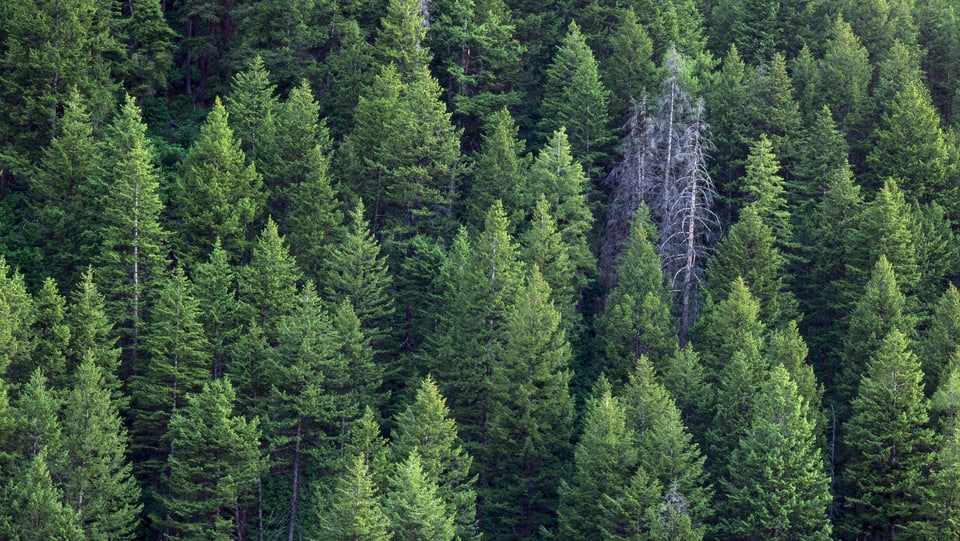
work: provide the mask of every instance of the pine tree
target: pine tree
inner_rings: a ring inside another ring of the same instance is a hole
[[[378,233],[382,232],[398,240],[406,240],[420,232],[435,234],[445,229],[443,214],[451,204],[460,162],[459,142],[460,132],[450,124],[450,116],[440,99],[440,88],[424,66],[418,67],[408,80],[395,65],[390,64],[384,67],[362,94],[356,107],[354,129],[345,139],[339,150],[346,191],[367,197],[372,209],[372,229]]]
[[[397,464],[395,472],[388,480],[389,491],[383,505],[394,539],[398,541],[416,541],[427,539],[442,541],[449,541],[455,539],[454,517],[438,494],[439,489],[436,481],[427,476],[422,467],[419,454],[415,450],[402,462]]]
[[[846,427],[845,442],[851,452],[851,458],[844,471],[844,479],[851,489],[846,501],[847,515],[843,525],[846,530],[885,539],[893,539],[905,525],[919,515],[928,493],[922,477],[932,463],[933,432],[928,428],[928,401],[923,397],[922,372],[916,356],[908,349],[906,336],[896,328],[887,334],[878,350],[869,360],[856,397],[852,403],[852,416]]]
[[[67,388],[66,356],[70,341],[70,327],[66,320],[66,299],[59,294],[57,283],[48,277],[34,297],[33,307],[35,315],[31,330],[35,344],[31,357],[31,365],[40,367],[56,388]],[[5,378],[11,381],[26,381],[26,374],[17,375],[13,369],[8,366]]]
[[[120,351],[116,346],[116,339],[113,333],[113,328],[106,315],[104,306],[105,302],[94,283],[92,268],[88,268],[81,278],[70,298],[66,319],[70,332],[70,340],[67,349],[67,373],[71,375],[88,356],[93,358],[95,364],[102,368],[105,385],[110,389],[115,400],[120,400],[117,407],[124,408],[127,399],[121,397],[120,381],[119,377]]]
[[[866,160],[866,164],[874,178],[881,180],[892,177],[902,184],[906,199],[923,202],[937,201],[950,209],[952,214],[956,214],[954,190],[948,182],[949,164],[949,150],[939,123],[939,118],[930,100],[927,89],[918,81],[906,85],[897,94],[889,114],[885,114],[881,123],[874,135],[876,143]]]
[[[177,451],[168,457],[170,494],[162,499],[166,514],[164,524],[175,537],[219,540],[234,539],[244,531],[244,524],[239,522],[243,506],[254,494],[263,463],[259,448],[260,432],[257,421],[249,421],[233,412],[235,393],[227,378],[204,384],[199,393],[188,395],[185,405],[170,420],[170,434]]]
[[[23,275],[16,271],[12,272],[4,257],[0,255],[0,375],[7,377],[8,370],[22,377],[32,364],[30,361],[32,350],[30,331],[34,318],[33,300],[27,290]],[[12,383],[22,383],[14,379]]]
[[[831,527],[826,510],[830,503],[829,480],[824,470],[823,458],[816,441],[815,426],[809,420],[809,406],[798,393],[796,385],[785,368],[776,365],[758,395],[749,430],[732,455],[728,464],[729,475],[722,481],[728,513],[721,517],[722,529],[733,539],[766,539],[783,537],[793,539],[830,539]]]
[[[410,456],[415,451],[419,454],[425,478],[437,484],[437,495],[454,514],[454,525],[457,537],[464,540],[477,538],[476,497],[476,475],[471,475],[472,457],[464,451],[458,436],[456,421],[451,417],[444,398],[432,378],[428,375],[418,387],[415,400],[396,418],[391,440],[391,453],[396,459],[405,455]]]
[[[705,97],[710,116],[714,135],[712,139],[715,148],[712,152],[714,159],[710,171],[720,189],[724,200],[737,194],[728,192],[727,186],[734,187],[737,179],[742,178],[744,173],[744,160],[748,153],[749,139],[754,131],[750,110],[750,88],[754,74],[753,69],[745,64],[736,45],[731,45],[723,60],[716,77],[716,81]]]
[[[627,427],[625,411],[620,399],[613,397],[609,383],[602,377],[594,390],[594,396],[588,400],[585,415],[583,432],[575,449],[574,458],[575,468],[569,482],[561,481],[559,492],[558,521],[558,534],[565,539],[575,540],[600,539],[603,524],[601,511],[607,498],[617,501],[622,500],[629,477],[635,472],[638,461],[635,432]]]
[[[930,323],[930,327],[922,334],[916,349],[923,368],[925,384],[928,390],[937,389],[956,367],[950,365],[956,351],[960,346],[960,293],[954,285],[950,284],[936,303]]]
[[[825,105],[814,113],[812,121],[808,122],[798,139],[796,146],[798,155],[789,180],[785,184],[789,212],[797,225],[796,229],[798,240],[810,234],[809,230],[813,228],[811,215],[817,203],[823,199],[829,187],[827,183],[831,173],[845,166],[849,151],[842,133],[838,130],[829,107]]]
[[[656,379],[653,367],[645,357],[640,357],[627,385],[624,389],[622,398],[626,414],[627,427],[635,432],[639,469],[647,473],[664,491],[661,512],[665,515],[676,514],[671,518],[661,518],[666,522],[671,523],[679,520],[686,523],[692,534],[702,536],[706,531],[706,524],[714,513],[711,504],[713,490],[709,483],[704,469],[705,459],[681,418],[680,412],[670,395]]]
[[[570,151],[582,165],[588,177],[596,178],[610,159],[610,149],[613,139],[608,108],[610,94],[600,79],[597,63],[578,26],[573,21],[559,47],[552,63],[546,70],[543,100],[540,107],[540,131],[543,139],[547,139],[558,130],[565,127],[569,135]]]
[[[774,152],[772,143],[764,133],[751,147],[745,166],[745,174],[741,186],[745,201],[754,208],[760,219],[769,226],[776,244],[781,249],[792,246],[793,235],[790,216],[785,196],[784,179],[779,175],[780,165]]]
[[[262,181],[253,164],[248,164],[240,143],[228,125],[228,113],[218,98],[200,129],[200,136],[189,151],[184,163],[184,175],[175,188],[173,197],[181,224],[179,252],[195,262],[206,259],[212,249],[214,240],[219,238],[224,248],[235,262],[244,259],[248,246],[247,237],[251,223],[259,214],[264,201],[261,191]]]
[[[293,309],[297,292],[297,285],[301,277],[295,259],[290,255],[284,239],[280,234],[275,222],[268,218],[267,222],[256,242],[250,262],[242,268],[239,278],[239,296],[241,303],[241,317],[247,322],[255,322],[263,331],[268,341],[275,343],[281,317]],[[247,382],[241,380],[237,374],[237,388],[244,392]]]
[[[34,198],[36,222],[33,226],[33,240],[40,248],[42,259],[41,270],[43,274],[53,277],[61,284],[74,283],[82,271],[82,267],[90,263],[88,247],[83,245],[82,239],[85,229],[75,227],[87,217],[88,206],[84,204],[84,186],[94,174],[100,148],[95,144],[92,120],[85,101],[75,89],[63,107],[63,112],[49,145],[43,149],[38,169],[29,182]]]
[[[706,366],[714,375],[720,371],[737,350],[753,350],[760,351],[766,327],[765,323],[759,319],[760,307],[758,300],[754,298],[743,279],[739,276],[729,287],[729,292],[726,298],[709,307],[697,330],[698,345]]]
[[[931,410],[939,419],[934,464],[929,476],[929,497],[925,503],[922,515],[907,528],[918,530],[920,535],[945,539],[953,538],[960,534],[958,530],[960,515],[960,495],[957,490],[960,477],[960,435],[957,416],[960,406],[960,373],[954,367],[951,372],[943,378],[931,400]]]
[[[783,281],[784,255],[775,245],[775,234],[758,212],[758,205],[752,203],[742,211],[738,220],[730,229],[728,234],[718,245],[715,255],[707,262],[706,277],[709,292],[715,299],[723,299],[727,297],[735,280],[740,276],[760,306],[759,319],[775,328],[796,315],[795,300],[785,288]]]
[[[898,287],[895,272],[885,256],[881,255],[868,282],[862,295],[851,312],[844,348],[842,371],[840,375],[841,383],[831,387],[842,398],[848,400],[853,397],[855,388],[862,375],[868,360],[875,356],[888,335],[895,329],[905,336],[911,336],[913,328],[913,323],[906,312],[906,299]]]
[[[847,134],[848,140],[862,139],[862,134],[858,133],[859,126],[868,110],[867,91],[872,74],[867,51],[861,44],[860,40],[845,20],[839,16],[833,23],[823,57],[820,61],[820,76],[823,83],[821,91],[824,101],[831,106],[841,132]]]
[[[479,460],[479,466],[486,475],[485,483],[481,485],[483,531],[496,535],[503,534],[529,539],[541,526],[551,528],[559,481],[563,476],[563,463],[571,448],[569,427],[573,417],[573,401],[568,389],[570,378],[570,348],[561,325],[559,313],[550,300],[550,287],[535,268],[507,315],[503,327],[503,346],[492,367],[489,399],[492,403],[487,434],[490,451]]]
[[[550,206],[549,212],[555,219],[575,274],[575,286],[579,299],[595,273],[596,261],[589,248],[587,238],[593,223],[593,217],[587,203],[588,180],[580,164],[573,161],[572,150],[565,131],[562,127],[552,135],[544,147],[540,150],[531,166],[527,182],[534,198],[538,199],[540,194],[546,196]]]
[[[606,298],[604,313],[597,319],[598,338],[605,356],[603,371],[615,386],[621,386],[634,369],[638,358],[644,354],[658,367],[664,366],[667,358],[677,351],[675,323],[670,313],[672,299],[670,291],[666,288],[655,243],[656,231],[649,220],[649,213],[643,205],[635,215],[629,238],[617,267],[617,282]]]
[[[576,336],[583,318],[577,311],[577,293],[575,289],[575,277],[568,250],[557,227],[556,221],[550,213],[550,204],[542,193],[534,209],[529,229],[524,233],[522,239],[521,257],[528,266],[537,265],[551,289],[552,299],[560,311],[564,325],[570,335]]]
[[[323,295],[331,302],[350,301],[361,323],[361,328],[378,353],[393,350],[389,338],[389,321],[394,311],[394,303],[391,290],[392,279],[386,260],[380,256],[381,247],[371,231],[365,213],[362,199],[349,213],[350,224],[340,245],[332,247],[324,264],[323,274],[326,278]]]
[[[63,409],[63,435],[66,454],[66,464],[61,476],[65,504],[76,513],[77,521],[88,540],[132,539],[140,519],[140,488],[132,475],[132,466],[126,456],[129,440],[116,404],[104,386],[103,369],[95,363],[92,357],[88,357],[77,367],[74,386],[65,399]]]
[[[378,56],[382,65],[392,64],[396,66],[404,82],[410,82],[422,70],[428,67],[430,53],[423,43],[430,24],[428,20],[427,6],[417,0],[389,0],[375,40]]]
[[[479,154],[476,158],[476,166],[470,186],[469,196],[465,202],[466,221],[478,229],[482,227],[486,212],[496,200],[500,200],[514,229],[523,221],[534,201],[535,194],[529,193],[526,187],[526,171],[529,159],[525,153],[525,144],[523,139],[519,138],[518,128],[513,118],[505,108],[486,116]]]
[[[368,464],[361,454],[349,458],[348,469],[338,478],[335,490],[326,506],[317,509],[319,528],[322,538],[338,541],[389,541],[394,535],[389,529],[390,523],[381,507],[381,499],[376,485],[371,478]]]
[[[155,504],[165,491],[168,472],[167,468],[169,457],[176,452],[170,429],[170,421],[186,403],[185,396],[189,393],[199,393],[204,382],[211,380],[211,363],[203,328],[199,320],[201,307],[192,294],[192,286],[179,266],[162,282],[144,340],[145,362],[131,380],[133,449],[137,477],[148,490],[146,496],[151,505]]]
[[[799,333],[796,321],[790,321],[785,328],[774,330],[770,335],[765,355],[770,359],[771,366],[783,366],[789,375],[791,380],[797,386],[797,393],[807,407],[807,421],[813,426],[813,432],[817,437],[821,447],[825,447],[825,439],[827,420],[822,408],[822,400],[825,389],[823,385],[819,382],[811,364],[807,363],[808,349],[803,337]]]
[[[79,527],[74,510],[62,504],[63,493],[53,480],[47,463],[46,450],[42,448],[38,453],[28,458],[20,473],[6,485],[3,496],[3,509],[0,513],[0,535],[12,541],[41,541],[45,540],[68,541],[81,541],[87,538]]]
[[[328,120],[332,132],[339,138],[353,129],[354,114],[362,94],[371,83],[378,70],[374,55],[374,46],[364,38],[364,32],[355,19],[335,16],[339,19],[331,30],[330,52],[325,57],[323,67],[330,82],[320,100],[322,106],[321,110]],[[370,6],[375,6],[379,2],[371,2]]]
[[[653,43],[646,28],[640,23],[632,5],[617,11],[618,22],[608,39],[609,51],[607,56],[600,54],[599,64],[602,82],[611,93],[609,109],[613,119],[623,118],[629,109],[632,100],[639,100],[647,88],[654,88],[655,66],[652,59],[653,53]],[[602,49],[594,47],[599,53]]]
[[[0,96],[8,105],[0,115],[0,143],[14,155],[23,153],[30,157],[45,146],[52,131],[56,128],[63,105],[75,89],[86,99],[93,118],[100,122],[107,120],[114,104],[114,94],[118,87],[111,76],[109,58],[120,49],[108,25],[113,16],[113,6],[92,0],[74,0],[68,3],[46,1],[12,5],[4,9],[4,50],[0,58],[0,68],[5,73],[0,80]]]
[[[263,140],[273,137],[275,117],[280,105],[275,95],[276,87],[269,81],[270,73],[266,68],[262,57],[258,54],[251,59],[245,69],[236,73],[232,78],[230,92],[224,101],[225,109],[230,118],[229,122],[233,132],[240,141],[240,147],[248,160],[259,161]]]
[[[166,234],[160,225],[160,215],[163,208],[160,198],[160,174],[139,108],[128,95],[119,115],[106,131],[101,151],[103,163],[95,181],[89,184],[88,201],[98,201],[96,225],[90,240],[101,246],[94,260],[97,280],[106,299],[107,314],[120,335],[120,343],[126,350],[125,360],[133,364],[137,362],[140,336],[145,318],[148,293],[164,268]]]
[[[229,264],[229,256],[222,248],[220,242],[216,241],[208,261],[196,265],[192,278],[194,286],[194,296],[204,308],[200,314],[200,319],[208,342],[212,365],[211,369],[213,378],[218,379],[223,376],[230,357],[231,347],[239,339],[240,327],[238,310],[237,271]]]
[[[764,135],[770,138],[772,152],[784,159],[791,157],[794,152],[794,136],[801,130],[802,119],[798,105],[794,97],[794,90],[791,78],[787,71],[786,62],[782,54],[778,52],[768,59],[764,59],[757,68],[749,89],[748,113],[754,130],[750,136],[751,140]]]
[[[127,61],[121,67],[124,85],[128,93],[139,98],[150,98],[166,90],[169,83],[166,76],[173,64],[175,47],[173,41],[177,35],[167,24],[160,0],[139,0],[131,10],[129,17],[120,21],[121,33],[119,37],[127,51]]]

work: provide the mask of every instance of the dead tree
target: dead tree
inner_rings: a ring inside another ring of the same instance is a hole
[[[705,119],[705,109],[701,98],[696,104],[692,118],[683,138],[682,154],[683,172],[676,178],[675,191],[660,231],[662,241],[660,250],[666,276],[672,277],[673,289],[678,297],[680,315],[679,340],[681,347],[688,342],[690,329],[696,320],[699,306],[698,293],[703,267],[714,232],[719,229],[719,221],[711,209],[716,192],[707,170],[706,163],[709,144],[709,128]]]

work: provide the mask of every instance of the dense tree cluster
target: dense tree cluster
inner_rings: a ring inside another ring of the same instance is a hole
[[[10,0],[0,3],[0,397],[0,538],[14,540],[207,539],[459,540],[960,539],[960,250],[955,239],[960,204],[960,6],[946,0],[728,1],[330,0]]]

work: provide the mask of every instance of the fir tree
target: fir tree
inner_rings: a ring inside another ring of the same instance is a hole
[[[67,373],[71,374],[90,355],[96,364],[102,368],[105,385],[110,389],[115,400],[122,400],[117,405],[121,408],[126,405],[126,398],[121,399],[120,381],[118,375],[120,363],[120,351],[116,346],[116,339],[113,334],[112,325],[106,316],[103,297],[99,292],[93,280],[93,268],[88,268],[81,278],[70,298],[66,319],[70,332],[70,340],[67,349]]]
[[[167,458],[170,473],[169,494],[162,499],[167,516],[164,522],[172,534],[177,537],[225,540],[238,537],[246,529],[239,521],[244,505],[254,493],[263,464],[259,449],[260,433],[258,423],[232,413],[235,393],[227,378],[204,384],[199,393],[188,396],[187,404],[173,416],[170,423],[171,439],[178,450]]]
[[[529,229],[523,234],[521,256],[528,266],[537,265],[547,282],[551,287],[552,298],[560,311],[565,328],[572,335],[579,331],[579,325],[582,316],[577,312],[577,294],[575,288],[575,277],[567,248],[557,227],[556,222],[549,210],[550,205],[542,193],[534,210]]]
[[[846,427],[845,442],[852,454],[844,472],[844,480],[851,489],[846,501],[847,513],[843,526],[846,530],[885,539],[893,539],[907,523],[919,515],[922,504],[928,495],[923,476],[932,463],[933,432],[927,427],[929,402],[923,397],[922,372],[916,356],[908,349],[906,335],[894,328],[887,334],[879,348],[869,361],[852,404],[852,416]]]
[[[317,512],[320,533],[323,538],[339,541],[389,541],[394,536],[390,529],[390,523],[382,509],[377,486],[371,478],[368,464],[362,454],[350,457],[347,470],[338,478],[335,490],[325,508],[319,508]]]
[[[445,506],[454,512],[454,525],[457,537],[465,540],[477,537],[476,500],[476,476],[471,474],[472,458],[463,448],[458,436],[457,425],[446,405],[446,401],[431,377],[427,376],[418,387],[415,400],[395,419],[395,428],[392,434],[391,450],[394,457],[411,456],[415,451],[419,454],[424,477],[437,484],[437,497],[443,501]]]
[[[120,38],[127,51],[127,61],[121,67],[125,89],[133,96],[143,98],[153,97],[167,89],[169,83],[167,75],[174,62],[175,47],[173,41],[177,35],[168,25],[159,0],[139,0],[127,18],[120,22],[121,33]]]
[[[209,256],[214,240],[219,238],[224,248],[235,262],[244,259],[248,246],[247,237],[251,223],[259,215],[263,202],[261,191],[262,181],[253,164],[248,164],[240,145],[228,123],[228,113],[218,98],[200,130],[200,136],[191,148],[184,162],[184,175],[175,188],[173,196],[181,225],[179,253],[186,255],[190,261],[200,261]]]
[[[194,286],[194,295],[204,309],[199,315],[209,346],[212,364],[211,370],[214,380],[222,377],[228,363],[232,345],[239,339],[240,327],[238,310],[237,271],[229,264],[229,256],[222,248],[221,243],[216,241],[208,261],[198,264],[195,268],[192,279]]]
[[[542,138],[546,139],[557,130],[565,127],[569,135],[570,151],[582,165],[588,177],[596,178],[609,159],[609,148],[613,141],[608,106],[611,95],[600,80],[597,63],[578,26],[573,22],[559,47],[553,61],[546,71],[546,79],[544,85],[544,97],[540,109]]]
[[[56,282],[48,277],[34,297],[33,308],[35,315],[31,330],[35,344],[31,357],[32,365],[40,367],[56,388],[66,388],[68,377],[66,369],[66,356],[70,341],[70,327],[67,322],[66,299],[59,294]],[[8,366],[6,378],[12,381],[26,381],[26,374],[19,375]]]
[[[0,375],[6,376],[8,370],[22,377],[29,371],[32,348],[30,330],[34,317],[33,300],[26,288],[23,275],[16,271],[12,272],[4,257],[0,256]],[[15,379],[12,383],[22,383]]]
[[[465,212],[467,221],[478,229],[482,227],[486,212],[496,200],[500,200],[514,230],[521,224],[534,200],[535,195],[526,189],[526,170],[528,166],[529,157],[525,153],[525,143],[518,135],[518,127],[507,109],[500,109],[486,118],[479,152],[469,194],[465,202]]]
[[[74,510],[62,504],[63,491],[54,483],[47,461],[46,450],[42,448],[38,453],[28,458],[22,472],[7,484],[4,491],[4,510],[0,512],[0,534],[12,541],[38,541],[45,540],[68,541],[81,541],[87,538],[77,523],[77,517]]]
[[[427,539],[442,541],[449,541],[455,538],[454,517],[438,494],[438,483],[425,474],[418,454],[415,449],[403,462],[397,464],[395,472],[388,480],[389,492],[383,504],[393,537],[396,541],[416,541]]]
[[[925,384],[928,390],[937,389],[953,370],[959,368],[951,365],[955,353],[960,346],[960,292],[952,283],[947,288],[935,305],[929,328],[922,334],[916,349],[923,368]]]
[[[240,147],[249,160],[257,161],[260,156],[264,139],[268,140],[275,135],[275,118],[280,105],[275,93],[277,88],[269,80],[270,75],[261,56],[255,55],[244,70],[237,72],[232,79],[230,92],[224,100],[224,106],[230,118],[230,125],[240,142]]]
[[[846,133],[849,139],[857,140],[863,137],[858,131],[860,123],[867,112],[868,104],[867,89],[872,76],[872,71],[867,52],[847,22],[838,16],[833,23],[823,57],[820,61],[820,76],[823,83],[821,91],[824,101],[830,105],[842,133]]]
[[[63,409],[63,432],[66,462],[62,477],[65,504],[76,513],[77,521],[88,540],[133,539],[142,506],[140,502],[140,488],[132,475],[132,466],[126,456],[129,440],[117,407],[108,389],[104,387],[103,368],[94,363],[93,357],[87,357],[77,368],[72,389],[65,399]]]
[[[661,367],[677,349],[675,323],[670,313],[671,305],[671,296],[660,269],[660,261],[655,244],[656,232],[649,220],[649,213],[644,205],[635,215],[629,238],[617,267],[617,282],[607,297],[603,315],[598,318],[597,325],[600,343],[605,355],[604,372],[614,385],[621,386],[635,367],[636,361],[641,355],[647,356],[655,366]]]

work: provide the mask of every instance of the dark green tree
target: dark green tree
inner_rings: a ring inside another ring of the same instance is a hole
[[[377,55],[382,65],[392,64],[396,66],[404,83],[409,83],[426,69],[430,61],[430,51],[424,44],[424,39],[430,24],[427,20],[427,6],[416,0],[388,0],[384,15],[381,20],[375,42]]]
[[[923,476],[933,463],[934,434],[928,426],[928,402],[923,393],[922,373],[918,359],[908,348],[906,335],[894,328],[887,334],[879,348],[869,360],[852,404],[852,416],[846,427],[845,443],[850,449],[851,457],[843,473],[845,483],[850,487],[846,502],[847,513],[842,527],[847,531],[882,539],[894,539],[908,523],[920,515],[923,502],[929,497]]]
[[[227,112],[218,98],[201,128],[199,137],[188,153],[184,163],[184,173],[174,190],[172,197],[180,227],[178,251],[191,262],[204,261],[210,254],[215,240],[219,238],[223,247],[235,262],[244,259],[249,245],[247,240],[251,223],[259,214],[263,204],[262,181],[253,164],[248,164],[240,143],[229,126]]]
[[[916,352],[923,368],[925,384],[928,390],[938,389],[946,377],[950,376],[952,370],[959,367],[950,366],[953,358],[960,345],[960,293],[954,285],[950,284],[935,305],[929,327],[922,334],[916,346]]]
[[[32,366],[40,367],[56,388],[67,388],[68,375],[66,369],[66,356],[70,341],[70,327],[67,322],[66,299],[59,294],[56,282],[48,277],[35,295],[33,304],[34,318],[31,331],[36,344],[30,358]],[[26,381],[26,373],[19,376],[8,366],[5,378],[11,381]]]
[[[514,230],[522,223],[534,202],[536,194],[530,193],[526,188],[526,171],[529,164],[529,155],[525,155],[525,143],[518,135],[518,128],[509,112],[505,108],[486,116],[480,151],[476,157],[476,165],[470,187],[469,195],[464,202],[467,222],[478,229],[482,227],[486,213],[495,200],[500,200]]]
[[[324,507],[318,508],[317,513],[320,534],[323,538],[338,541],[389,541],[394,536],[390,529],[390,523],[383,511],[377,485],[371,477],[370,467],[362,453],[348,458],[348,466],[345,472],[338,478],[334,492]]]
[[[168,73],[173,65],[175,48],[174,40],[178,36],[169,26],[163,12],[163,7],[159,0],[140,0],[130,6],[130,15],[120,21],[120,40],[126,50],[126,62],[120,66],[123,84],[127,92],[138,98],[151,98],[168,89]]]
[[[34,321],[33,299],[27,290],[23,275],[16,271],[12,272],[4,257],[0,256],[0,307],[0,372],[5,378],[8,370],[21,377],[27,376],[32,365],[31,358],[33,346],[30,328]],[[12,383],[22,383],[24,380],[13,380]]]
[[[655,366],[664,367],[667,359],[677,351],[676,324],[671,315],[672,295],[665,285],[656,244],[656,231],[650,222],[649,213],[643,205],[634,216],[629,238],[617,267],[616,283],[606,298],[604,312],[597,320],[598,340],[604,353],[603,371],[616,387],[622,385],[633,371],[640,356],[645,355]]]
[[[617,12],[617,23],[608,39],[608,47],[598,48],[600,75],[604,86],[610,90],[609,110],[613,121],[625,117],[632,100],[639,100],[647,88],[654,88],[656,68],[652,59],[653,53],[653,43],[646,28],[640,23],[632,5]],[[605,55],[599,51],[610,51]]]
[[[588,400],[584,420],[584,428],[574,452],[574,470],[569,482],[562,480],[559,487],[558,527],[557,533],[564,539],[577,540],[600,539],[604,523],[602,509],[607,497],[615,501],[622,500],[630,477],[635,473],[638,462],[638,451],[636,447],[636,435],[633,430],[627,427],[625,409],[619,398],[613,397],[610,385],[605,379],[601,379],[594,390],[594,396]]]
[[[817,444],[814,425],[809,420],[808,403],[798,394],[796,385],[785,368],[776,365],[759,393],[749,430],[731,457],[728,467],[729,474],[722,482],[725,494],[725,506],[729,511],[721,516],[722,530],[734,539],[765,539],[782,536],[793,539],[830,539],[831,527],[827,512],[832,499],[820,449]]]
[[[571,450],[571,434],[569,428],[574,416],[573,401],[568,389],[571,373],[569,367],[571,352],[560,319],[560,314],[550,300],[549,286],[534,266],[525,286],[508,312],[503,325],[503,346],[492,367],[489,397],[492,403],[487,434],[489,451],[480,461],[479,466],[486,474],[486,482],[479,487],[483,502],[481,513],[481,529],[493,535],[507,535],[523,539],[533,537],[541,527],[551,528],[554,524],[558,483],[564,476],[564,464]]]
[[[556,222],[549,210],[550,205],[542,193],[534,209],[529,229],[522,236],[521,257],[528,266],[537,265],[551,289],[552,299],[559,310],[565,327],[570,335],[575,336],[582,321],[582,316],[577,311],[577,293],[575,289],[575,276],[568,251],[561,234],[557,229]]]
[[[204,308],[200,314],[200,318],[209,346],[212,364],[211,369],[213,378],[218,379],[223,376],[231,353],[231,348],[239,338],[240,328],[238,299],[237,270],[229,263],[229,256],[222,248],[218,240],[214,245],[208,261],[196,265],[192,278],[194,286],[194,296]]]
[[[609,110],[610,92],[603,86],[594,56],[575,22],[572,22],[566,35],[558,48],[553,61],[546,71],[543,100],[540,107],[540,136],[548,145],[553,145],[557,130],[565,128],[569,138],[570,151],[589,178],[599,178],[603,169],[610,162],[611,147],[614,139]]]
[[[164,523],[173,537],[182,538],[221,540],[234,539],[243,534],[245,526],[240,520],[244,506],[253,496],[257,487],[257,481],[264,465],[260,450],[260,430],[257,421],[250,421],[232,411],[236,393],[227,378],[211,382],[205,382],[199,393],[188,395],[186,403],[170,420],[171,439],[177,450],[169,455],[167,467],[170,471],[169,492],[163,499],[166,516]]]
[[[418,387],[415,400],[396,418],[391,440],[391,450],[395,460],[405,455],[411,456],[415,451],[419,454],[424,477],[436,483],[438,496],[447,508],[454,512],[454,524],[456,535],[462,540],[477,538],[476,495],[476,476],[471,474],[472,458],[463,448],[458,436],[456,422],[451,416],[444,398],[432,378],[428,375]]]
[[[118,405],[122,410],[128,399],[121,397],[120,380],[118,375],[120,364],[120,351],[117,347],[112,325],[106,315],[104,306],[105,302],[94,283],[92,269],[88,268],[75,288],[70,298],[66,319],[70,332],[70,340],[67,349],[67,373],[71,375],[88,356],[92,357],[95,363],[102,368],[105,385],[110,388],[114,399],[119,400]]]
[[[225,109],[230,118],[229,124],[240,143],[240,147],[248,160],[257,161],[262,151],[261,146],[265,139],[269,139],[275,135],[275,118],[280,107],[275,85],[270,82],[270,75],[262,58],[259,54],[252,57],[245,69],[237,72],[232,78],[230,92],[224,100]]]
[[[530,169],[528,180],[528,186],[535,201],[543,193],[550,205],[549,212],[555,219],[574,271],[575,279],[574,284],[578,297],[578,303],[585,289],[596,273],[596,261],[590,249],[587,239],[593,223],[593,216],[587,203],[588,179],[579,163],[574,161],[572,150],[565,131],[562,127],[552,135],[547,143],[538,153]]]
[[[46,449],[41,449],[38,453],[26,459],[21,471],[5,486],[3,511],[0,511],[0,534],[12,541],[39,541],[44,540],[67,541],[81,541],[87,538],[77,523],[77,517],[75,511],[62,503],[63,492],[54,482],[47,462]]]
[[[833,23],[823,57],[820,61],[821,94],[825,103],[829,104],[836,118],[840,131],[846,134],[849,140],[861,140],[865,134],[859,133],[860,124],[868,110],[868,86],[872,77],[872,68],[869,62],[867,50],[862,46],[859,38],[844,19],[838,16]]]

